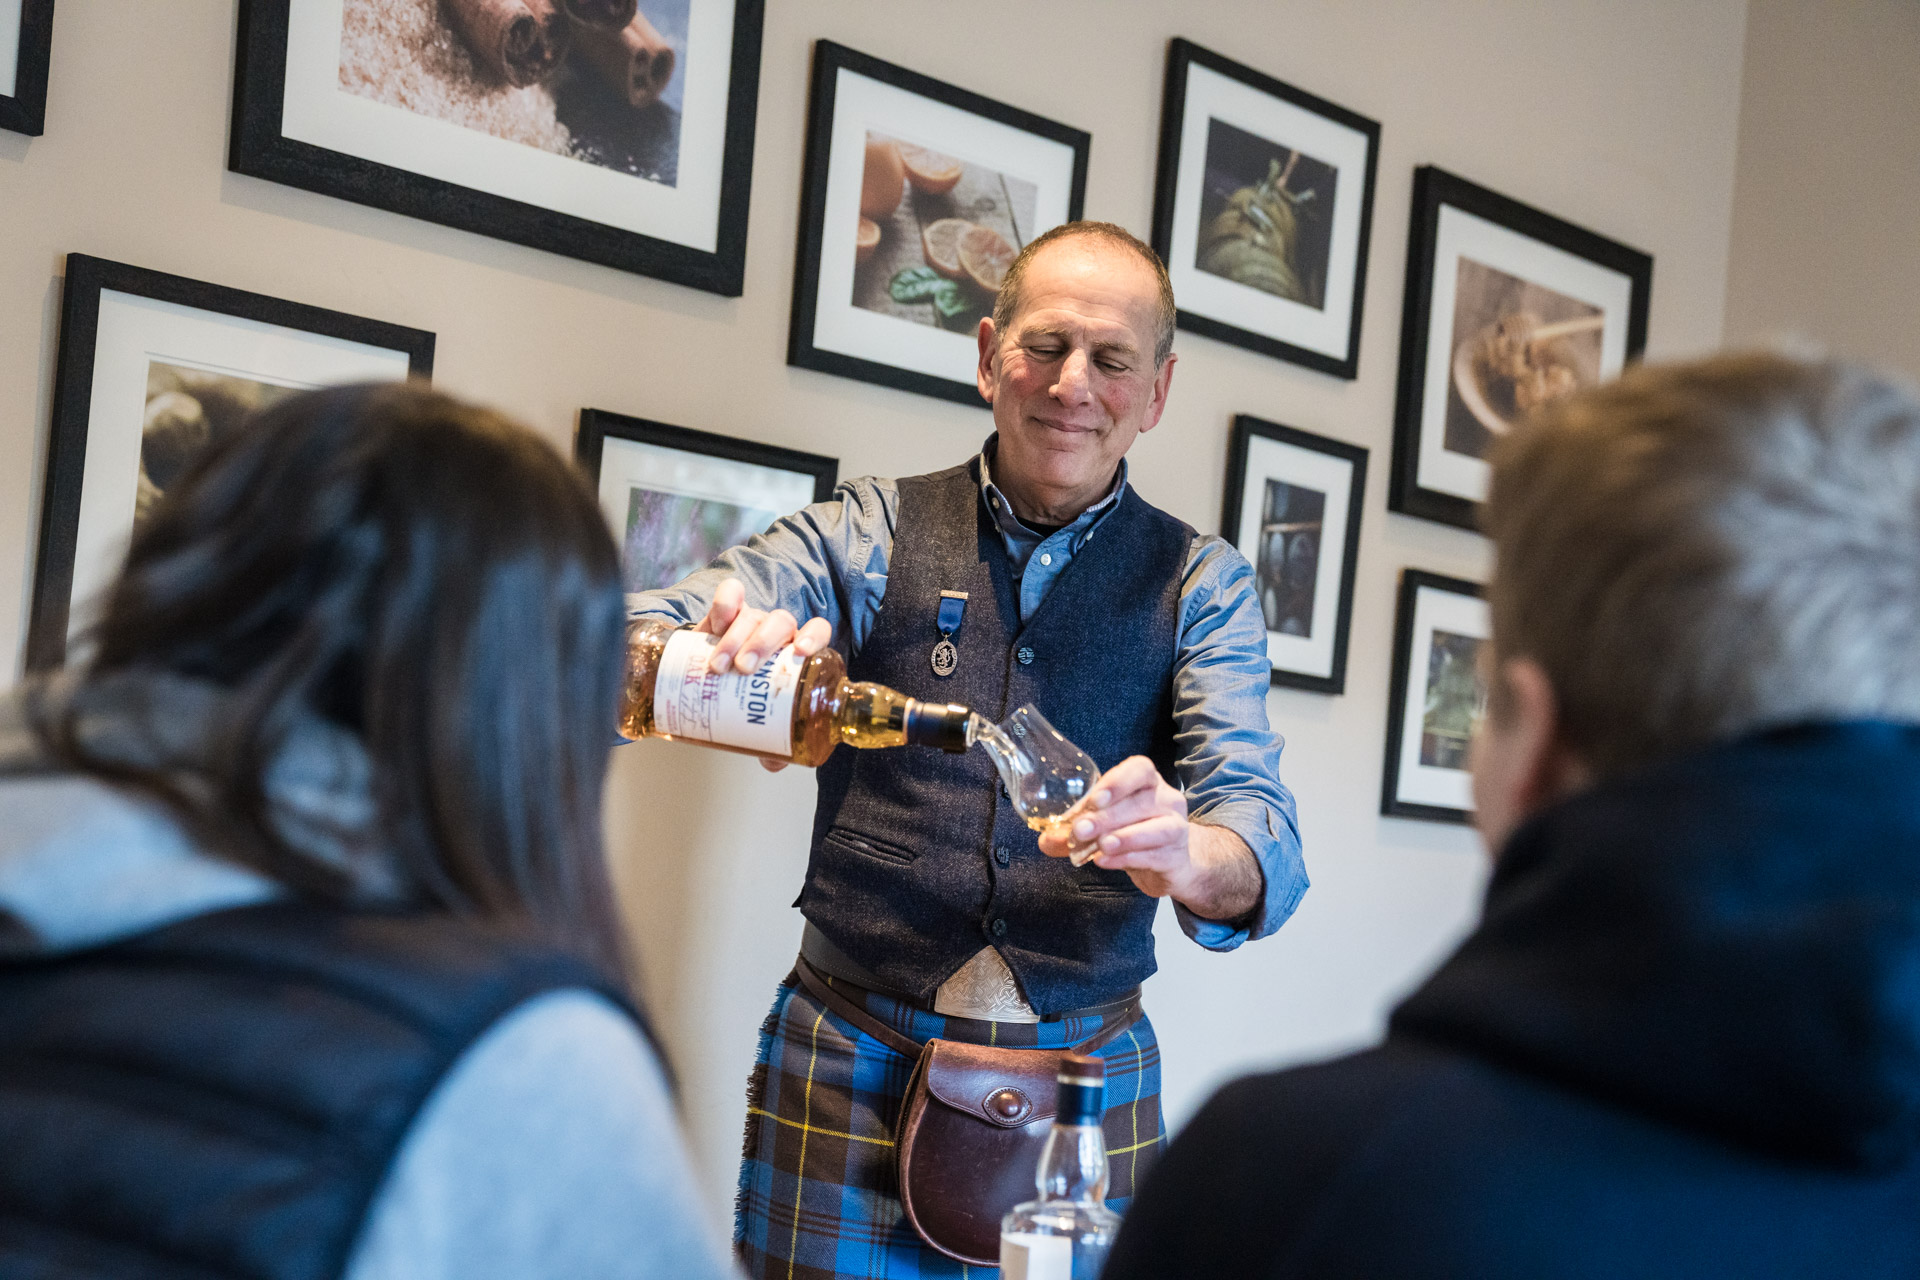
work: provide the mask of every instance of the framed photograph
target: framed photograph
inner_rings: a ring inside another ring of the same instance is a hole
[[[1343,378],[1356,377],[1380,124],[1185,40],[1171,41],[1163,106],[1152,243],[1167,264],[1179,304],[1178,327]]]
[[[1486,696],[1478,665],[1480,647],[1490,636],[1489,612],[1480,585],[1409,568],[1404,572],[1399,593],[1381,812],[1385,815],[1466,824],[1473,814],[1468,756],[1471,737],[1485,711]]]
[[[1496,438],[1534,406],[1616,375],[1645,348],[1653,261],[1651,256],[1432,167],[1415,171],[1389,507],[1397,511],[1473,530],[1488,481],[1487,452]]]
[[[1081,215],[1090,143],[1089,134],[823,40],[815,44],[802,209],[787,363],[984,408],[976,383],[977,331],[1013,258],[1034,236]]]
[[[341,0],[242,0],[229,166],[234,171],[728,296],[741,294],[764,0]]]
[[[624,587],[629,595],[672,585],[725,551],[764,531],[777,519],[830,496],[837,481],[837,459],[665,424],[597,409],[583,409],[575,449],[580,464],[594,477],[602,506],[620,549]]]
[[[43,134],[50,55],[54,0],[0,0],[0,127],[34,137]]]
[[[1368,450],[1246,415],[1237,415],[1232,424],[1223,510],[1223,537],[1232,542],[1253,567],[1265,622],[1272,684],[1328,694],[1343,692]]]
[[[435,338],[432,333],[71,253],[67,256],[39,546],[25,653],[28,670],[56,667],[66,659],[69,640],[89,624],[97,597],[120,566],[136,523],[205,444],[242,428],[250,412],[297,390],[347,382],[430,377]]]

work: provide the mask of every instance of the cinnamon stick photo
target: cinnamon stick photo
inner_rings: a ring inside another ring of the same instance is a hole
[[[514,87],[523,87],[544,81],[556,71],[566,55],[573,29],[557,0],[446,0],[447,10],[481,66]]]
[[[339,84],[349,93],[567,158],[671,187],[677,183],[682,106],[689,71],[680,67],[690,21],[690,0],[336,0],[342,7]]]

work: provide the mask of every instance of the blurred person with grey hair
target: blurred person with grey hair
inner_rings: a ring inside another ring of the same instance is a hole
[[[1497,446],[1484,524],[1495,545],[1487,717],[1472,748],[1477,825],[1496,861],[1479,928],[1393,1015],[1381,1047],[1323,1064],[1244,1079],[1219,1092],[1171,1146],[1126,1219],[1106,1280],[1164,1277],[1906,1276],[1920,1268],[1920,401],[1887,380],[1845,365],[1748,354],[1647,369],[1549,407]]]

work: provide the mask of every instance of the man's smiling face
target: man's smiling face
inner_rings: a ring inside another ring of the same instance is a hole
[[[1174,358],[1156,366],[1158,282],[1154,272],[1130,250],[1091,236],[1065,239],[1046,246],[1027,263],[1017,309],[1003,333],[984,320],[980,332],[979,388],[991,403],[999,440],[994,476],[1026,516],[1073,515],[1102,496],[1110,486],[1119,461],[1139,434],[1156,426],[1163,409]]]

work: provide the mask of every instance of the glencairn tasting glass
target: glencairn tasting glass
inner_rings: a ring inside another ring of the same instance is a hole
[[[754,672],[741,675],[730,663],[715,671],[711,660],[718,637],[664,620],[646,619],[630,624],[627,676],[619,727],[628,738],[658,737],[812,766],[822,764],[839,744],[868,749],[917,743],[960,754],[969,748],[971,714],[964,706],[921,702],[880,684],[847,680],[844,659],[830,646],[807,658],[797,654],[791,644],[768,656]]]
[[[1101,773],[1094,759],[1057,731],[1032,704],[1023,705],[998,726],[975,714],[968,719],[967,738],[986,749],[998,771],[1015,808],[1032,829],[1044,833],[1061,824],[1067,814],[1083,799]],[[1091,845],[1071,850],[1069,856],[1074,865],[1082,865],[1098,851]]]
[[[1118,1232],[1120,1217],[1104,1205],[1109,1173],[1102,1125],[1105,1065],[1097,1056],[1065,1053],[1058,1074],[1058,1107],[1036,1174],[1039,1199],[1018,1205],[1002,1219],[1000,1247],[1000,1280],[1097,1280]]]

